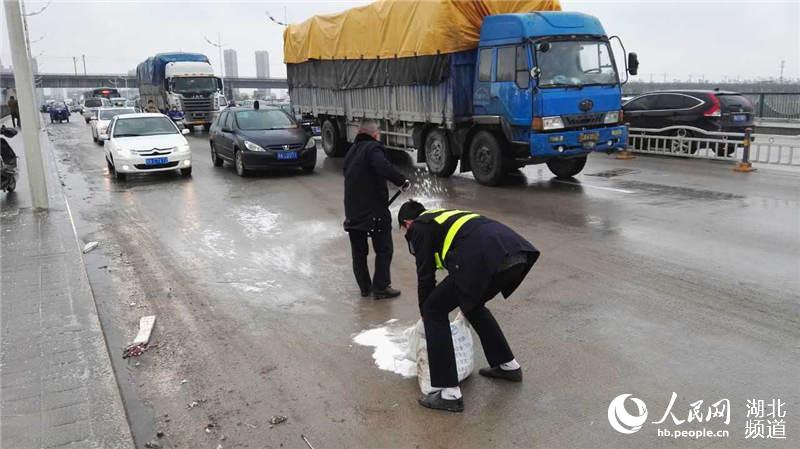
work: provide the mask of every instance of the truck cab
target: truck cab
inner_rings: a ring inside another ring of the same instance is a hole
[[[214,75],[212,67],[208,63],[191,61],[177,61],[167,63],[165,69],[165,85],[168,98],[167,109],[176,106],[183,112],[187,125],[200,124],[204,125],[212,123],[219,109],[219,101],[218,97],[222,95],[222,81]]]
[[[511,152],[495,157],[492,147],[502,145],[485,137],[478,144],[481,148],[470,148],[470,167],[477,177],[491,184],[502,176],[503,167],[486,167],[485,163],[499,162],[499,157],[518,166],[545,162],[558,177],[570,177],[581,171],[590,152],[611,152],[625,147],[628,138],[621,107],[621,81],[608,37],[598,19],[585,14],[570,12],[538,12],[518,14],[504,14],[484,17],[477,56],[472,104],[472,121],[477,124],[498,124]],[[630,54],[628,72],[635,74],[638,62],[635,54]]]

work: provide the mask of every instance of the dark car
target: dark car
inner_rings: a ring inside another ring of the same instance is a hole
[[[300,126],[294,119],[279,108],[271,107],[263,107],[259,109],[236,107],[226,109],[219,114],[209,130],[212,162],[216,166],[222,166],[224,161],[233,162],[238,175],[245,176],[249,171],[255,170],[284,167],[298,167],[307,172],[313,171],[316,164],[317,155],[316,142],[309,132]]]
[[[64,102],[55,102],[49,106],[49,114],[51,123],[55,123],[57,121],[60,123],[64,121],[69,122],[70,114],[69,108],[67,106]]]
[[[650,92],[633,98],[623,105],[625,121],[633,128],[666,129],[660,134],[687,137],[704,138],[704,133],[689,128],[697,128],[707,131],[744,133],[746,128],[753,128],[754,106],[748,98],[736,92],[709,90],[672,90],[666,91]],[[673,140],[673,147],[678,146],[677,151],[695,153],[699,147],[699,142]],[[735,148],[732,143],[719,147],[718,155],[731,154]]]

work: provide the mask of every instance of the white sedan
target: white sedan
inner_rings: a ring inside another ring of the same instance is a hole
[[[125,108],[100,108],[97,113],[97,116],[90,119],[91,129],[93,141],[102,146],[104,142],[99,139],[100,134],[106,134],[107,129],[110,122],[116,115],[135,113],[135,109],[131,107],[127,107]]]
[[[105,156],[109,171],[114,174],[118,180],[125,180],[127,175],[133,173],[144,173],[177,170],[184,176],[190,176],[192,171],[191,151],[187,139],[182,135],[190,133],[187,129],[181,130],[165,115],[157,113],[134,113],[115,116],[111,121],[106,134],[100,134],[99,139],[106,142],[105,149]]]

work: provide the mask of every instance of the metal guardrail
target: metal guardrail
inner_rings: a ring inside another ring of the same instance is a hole
[[[792,120],[800,120],[800,92],[766,93],[762,93],[742,92],[742,94],[750,99],[753,103],[755,107],[755,116],[761,118],[770,118]]]
[[[628,150],[632,152],[705,159],[726,160],[748,165],[752,163],[791,166],[800,166],[800,138],[796,137],[764,135],[747,133],[713,132],[694,127],[673,126],[657,129],[629,128]]]

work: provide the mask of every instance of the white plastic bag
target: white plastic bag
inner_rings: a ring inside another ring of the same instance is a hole
[[[459,382],[463,381],[474,371],[474,346],[469,324],[460,312],[454,321],[450,323]],[[423,394],[429,394],[439,389],[431,386],[427,346],[423,321],[419,320],[415,325],[405,331],[408,338],[408,347],[406,359],[417,362],[417,375],[420,388]]]

